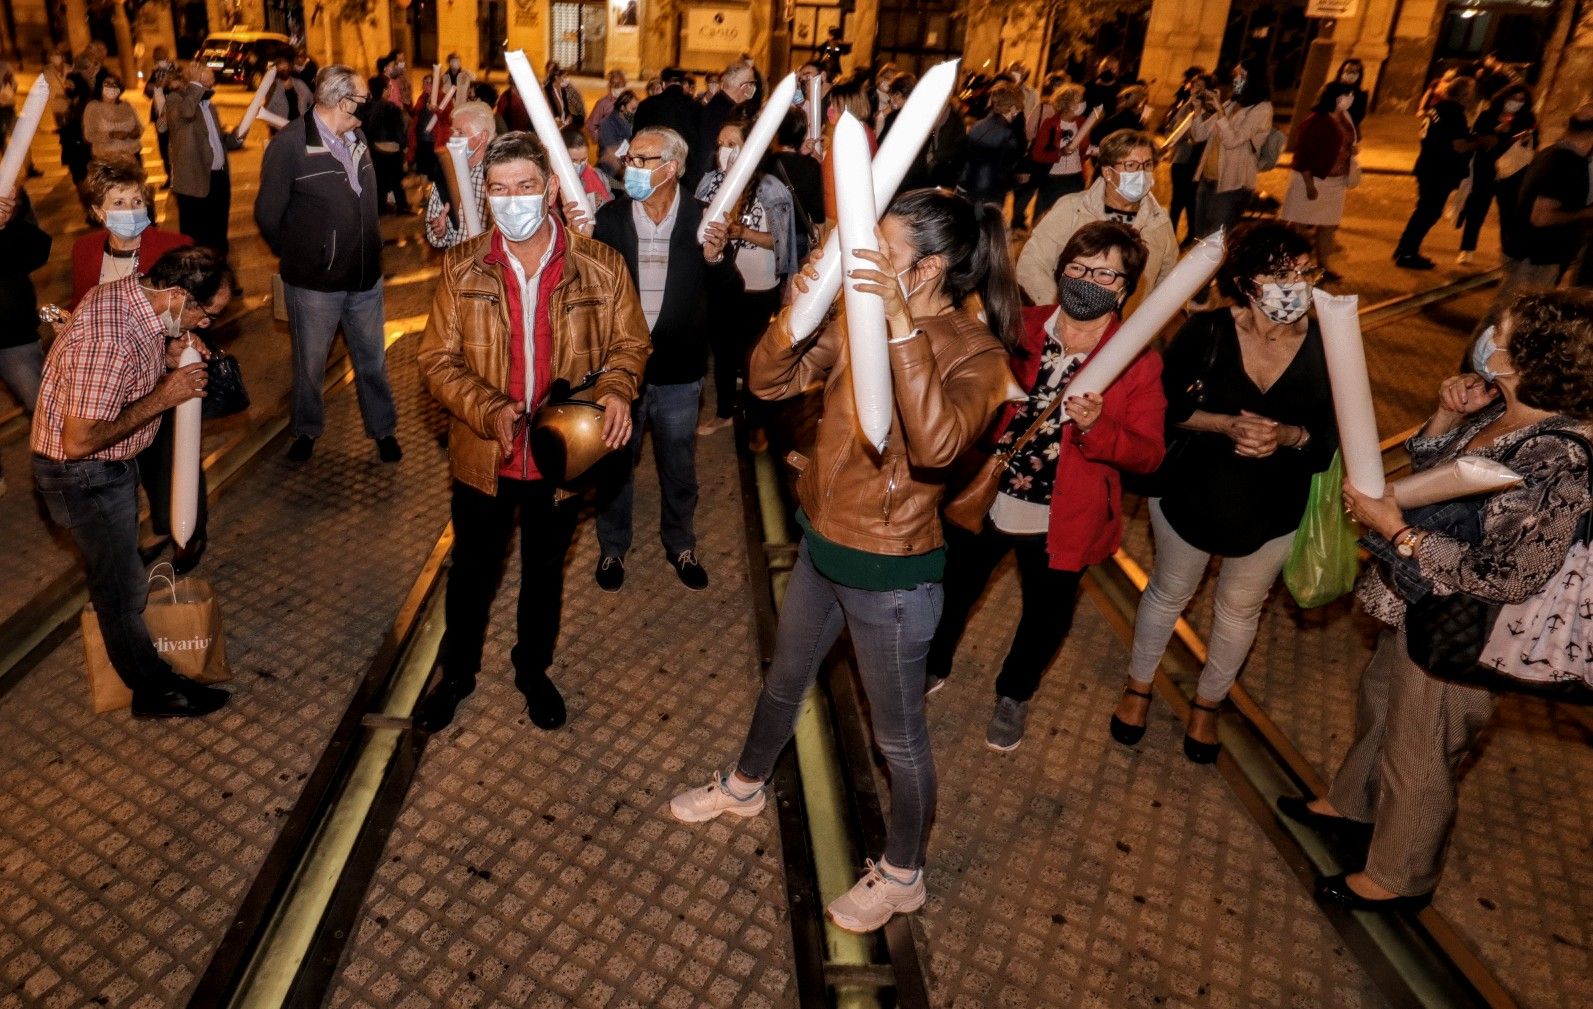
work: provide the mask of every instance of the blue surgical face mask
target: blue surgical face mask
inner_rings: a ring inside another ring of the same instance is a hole
[[[1476,373],[1490,384],[1496,383],[1499,378],[1515,374],[1513,372],[1497,372],[1490,367],[1489,362],[1501,349],[1495,342],[1496,327],[1489,324],[1478,337],[1472,349],[1471,362]]]
[[[124,240],[130,240],[136,238],[152,223],[146,210],[111,210],[106,213],[106,227],[113,235]]]
[[[657,187],[652,181],[652,170],[633,166],[626,166],[624,180],[624,187],[627,194],[633,200],[644,201],[652,195]]]

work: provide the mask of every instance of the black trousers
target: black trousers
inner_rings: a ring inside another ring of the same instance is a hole
[[[1459,183],[1446,177],[1434,177],[1417,175],[1417,201],[1395,250],[1395,255],[1419,255],[1422,243],[1431,229],[1442,217],[1446,202]]]
[[[717,416],[726,419],[733,417],[737,399],[736,384],[738,377],[744,374],[750,352],[767,328],[774,313],[779,311],[782,287],[778,285],[766,291],[744,291],[722,300],[722,310],[714,312],[715,320],[710,329]],[[749,395],[748,404],[756,402]]]
[[[404,173],[404,155],[402,151],[391,152],[372,151],[372,157],[378,188],[378,207],[380,212],[386,212],[388,193],[395,195],[395,213],[407,215],[410,211],[406,193],[403,185]]]
[[[196,244],[216,249],[225,259],[229,254],[228,224],[231,204],[230,173],[225,169],[211,171],[210,193],[203,198],[176,194],[179,212],[179,230],[193,239]]]
[[[997,530],[987,519],[981,532],[976,535],[949,524],[945,526],[948,553],[944,580],[945,598],[942,616],[930,648],[927,666],[929,676],[946,677],[972,611],[995,570],[1009,551],[1016,554],[1021,590],[1021,608],[1014,637],[995,685],[997,694],[1023,703],[1031,699],[1071,628],[1082,572],[1051,569],[1044,534],[1012,536]]]
[[[171,492],[174,429],[173,424],[174,411],[168,411],[162,418],[154,440],[137,458],[140,482],[149,501],[151,530],[158,536],[170,536]],[[207,538],[208,510],[207,477],[202,467],[200,472],[198,517],[190,544],[204,542]]]
[[[459,482],[454,482],[451,511],[455,538],[445,600],[447,629],[442,649],[444,674],[448,680],[473,682],[480,665],[491,608],[503,576],[508,546],[518,518],[522,567],[517,612],[517,640],[510,657],[518,677],[545,672],[551,665],[560,625],[565,562],[578,524],[578,498],[554,506],[554,486],[546,481],[522,481],[499,478],[497,495],[488,495]]]

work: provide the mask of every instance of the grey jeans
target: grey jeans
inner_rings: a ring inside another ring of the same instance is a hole
[[[818,668],[845,626],[850,632],[860,676],[869,702],[876,745],[886,759],[890,780],[890,818],[885,857],[896,868],[914,870],[923,864],[929,829],[935,811],[937,782],[924,707],[927,656],[943,606],[943,585],[925,582],[911,589],[875,591],[846,587],[827,579],[814,568],[804,540],[782,604],[775,650],[737,766],[744,778],[766,781],[780,752],[791,739],[803,698],[815,681]]]
[[[284,284],[292,338],[294,371],[291,434],[317,438],[324,432],[323,390],[327,360],[333,340],[340,325],[354,366],[356,390],[367,436],[374,439],[394,435],[397,424],[396,408],[387,377],[384,332],[383,282],[364,292],[324,292]]]

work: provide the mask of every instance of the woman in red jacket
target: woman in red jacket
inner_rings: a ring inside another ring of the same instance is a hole
[[[1334,237],[1342,219],[1352,164],[1358,149],[1359,136],[1351,112],[1357,89],[1355,84],[1333,81],[1324,85],[1311,112],[1302,122],[1296,142],[1289,184],[1278,217],[1307,230],[1313,229],[1317,263],[1324,270],[1323,281],[1332,282],[1341,278],[1329,268],[1329,258],[1334,250]]]
[[[171,249],[192,244],[189,236],[154,226],[145,174],[137,162],[117,160],[92,162],[84,185],[91,200],[90,212],[100,226],[77,239],[72,248],[73,279],[71,305],[74,310],[88,291],[99,284],[146,272],[160,256]]]
[[[978,535],[948,526],[944,611],[928,655],[928,694],[944,684],[970,613],[1000,561],[1010,551],[1016,554],[1023,599],[1016,634],[996,682],[997,704],[986,735],[990,748],[1009,752],[1022,742],[1028,703],[1067,636],[1083,570],[1110,557],[1121,543],[1122,523],[1120,471],[1150,474],[1162,461],[1165,401],[1159,355],[1147,350],[1102,394],[1091,393],[1067,398],[1014,457],[1002,476],[997,497]],[[1024,341],[1011,361],[1012,372],[1029,397],[1007,410],[996,425],[996,450],[1012,446],[1039,419],[1083,363],[1116,333],[1121,306],[1134,289],[1147,258],[1146,245],[1130,227],[1113,220],[1084,225],[1067,243],[1058,261],[1059,305],[1024,309]]]

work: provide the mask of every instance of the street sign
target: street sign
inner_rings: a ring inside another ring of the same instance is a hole
[[[1313,18],[1327,18],[1336,19],[1351,18],[1357,15],[1360,0],[1309,0],[1306,15]]]

